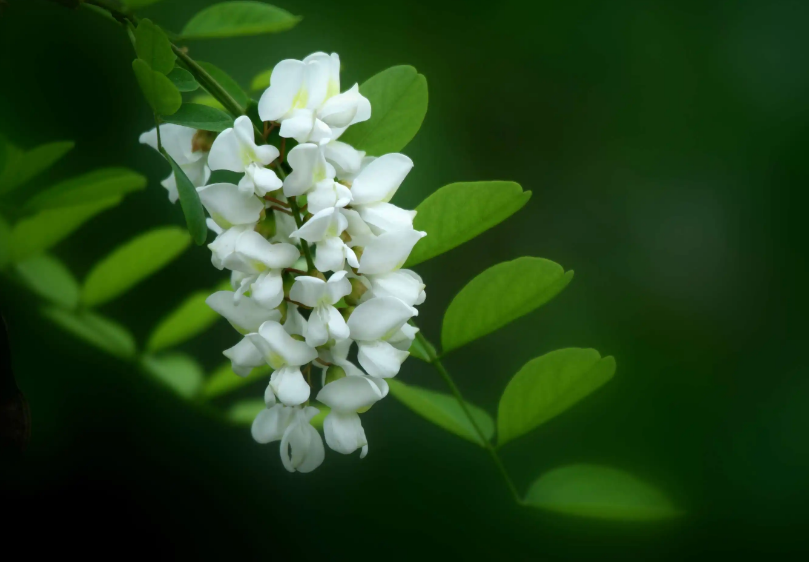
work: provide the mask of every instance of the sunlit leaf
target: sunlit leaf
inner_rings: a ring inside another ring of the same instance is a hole
[[[449,184],[439,189],[418,205],[414,225],[415,230],[426,231],[428,235],[417,243],[406,263],[406,267],[410,267],[443,253],[475,237],[503,221],[523,207],[531,197],[531,191],[524,192],[518,183],[499,181],[489,182],[470,182]]]
[[[84,341],[113,355],[126,359],[132,358],[136,352],[136,346],[134,338],[123,326],[98,314],[88,311],[70,312],[57,307],[49,307],[42,310],[43,315],[47,317],[62,328]]]
[[[232,1],[212,5],[197,13],[186,25],[181,32],[184,39],[223,38],[281,32],[292,28],[302,19],[282,9],[266,3],[247,1]]]
[[[163,154],[170,164],[174,175],[182,210],[186,220],[186,226],[194,242],[198,245],[202,245],[207,240],[207,226],[204,211],[197,190],[184,171],[164,149]]]
[[[573,275],[572,271],[565,273],[561,266],[551,261],[540,258],[524,257],[498,264],[484,271],[467,284],[452,301],[444,317],[442,329],[442,345],[444,354],[492,332],[548,302],[569,283]]]
[[[197,90],[199,86],[191,73],[184,69],[175,66],[167,76],[177,88],[181,92],[188,92]]]
[[[224,364],[210,375],[205,381],[202,393],[206,398],[214,398],[231,392],[260,380],[264,380],[265,387],[268,383],[271,370],[269,366],[256,368],[245,378],[233,373],[230,362]]]
[[[188,355],[180,353],[173,353],[168,355],[158,356],[144,356],[141,363],[148,373],[167,386],[180,396],[187,399],[195,397],[201,388],[204,376],[200,365]]]
[[[428,103],[427,79],[410,66],[395,66],[387,69],[370,78],[360,86],[360,92],[371,102],[372,110],[371,118],[367,121],[352,125],[339,139],[360,150],[364,150],[368,155],[379,156],[388,153],[401,151],[417,133],[426,114]]]
[[[202,105],[222,110],[224,111],[224,106],[217,100],[213,96],[206,94],[199,94],[194,96],[191,100],[194,104]]]
[[[219,132],[233,126],[234,119],[227,113],[218,109],[204,105],[191,103],[185,103],[173,115],[164,117],[164,121],[196,129]]]
[[[660,490],[624,471],[604,466],[581,464],[575,464],[554,469],[544,474],[532,484],[524,500],[526,505],[556,512],[578,516],[601,519],[625,521],[645,521],[665,519],[677,516],[681,514]]]
[[[33,210],[43,210],[85,204],[120,196],[127,193],[144,189],[147,183],[146,178],[142,175],[125,168],[104,168],[63,181],[37,194],[26,203],[26,209]]]
[[[2,216],[0,216],[0,270],[8,264],[11,259],[11,229],[8,224]]]
[[[551,352],[527,362],[508,384],[501,398],[498,410],[498,444],[502,445],[530,431],[568,409],[603,385],[613,377],[616,366],[614,358],[610,357],[601,358],[600,354],[594,349],[567,348]]]
[[[31,217],[25,218],[14,225],[11,236],[11,252],[13,261],[18,262],[43,251],[53,246],[68,236],[91,218],[103,211],[120,203],[122,197],[118,197],[86,204],[47,210],[42,211]]]
[[[237,82],[221,69],[210,63],[206,62],[197,61],[200,66],[213,78],[217,81],[228,94],[243,108],[247,106],[249,100],[248,96]]]
[[[259,412],[266,407],[264,400],[260,399],[248,399],[240,401],[234,404],[227,410],[226,415],[227,419],[236,424],[241,425],[251,425]]]
[[[262,72],[255,76],[251,82],[251,86],[250,87],[251,91],[263,91],[269,87],[270,79],[273,69],[269,69]]]
[[[415,386],[405,384],[398,380],[388,379],[391,394],[414,412],[442,428],[463,438],[478,444],[483,445],[472,423],[455,397]],[[467,402],[468,407],[478,426],[489,441],[494,435],[494,422],[489,414],[480,408]]]
[[[52,256],[46,254],[42,254],[30,258],[15,265],[18,274],[29,288],[41,296],[55,303],[70,309],[74,308],[78,303],[79,297],[79,285],[71,273],[63,263]]]
[[[6,193],[26,183],[52,166],[74,147],[75,143],[71,141],[60,141],[42,145],[28,151],[23,151],[8,142],[5,145],[5,164],[0,177],[0,193]]]
[[[150,336],[146,346],[147,350],[153,352],[178,345],[205,331],[216,322],[219,317],[205,302],[211,291],[200,291],[191,295],[180,304],[176,309],[171,312],[159,323]]]
[[[135,48],[138,58],[146,63],[151,69],[164,75],[169,74],[174,67],[176,56],[172,50],[171,45],[168,39],[161,29],[155,25],[148,19],[141,19],[135,31]]]
[[[176,86],[165,75],[153,70],[142,59],[135,59],[132,64],[132,67],[139,85],[147,101],[151,107],[157,114],[166,116],[172,114],[178,110],[182,104],[182,97]]]
[[[140,235],[121,246],[95,265],[86,278],[82,291],[81,300],[85,306],[98,306],[119,296],[175,259],[188,247],[190,240],[186,232],[178,227],[165,227],[152,230]]]

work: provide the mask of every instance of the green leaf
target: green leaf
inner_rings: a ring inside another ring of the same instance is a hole
[[[88,343],[115,356],[126,359],[132,358],[136,353],[136,346],[134,338],[123,326],[104,317],[89,311],[70,312],[56,307],[49,307],[42,310],[43,315],[47,317],[62,328]]]
[[[39,193],[26,203],[25,208],[31,210],[42,210],[79,205],[104,200],[123,195],[127,193],[144,189],[147,183],[146,178],[142,175],[125,168],[104,168],[59,183]]]
[[[194,398],[198,394],[203,382],[203,371],[197,362],[188,355],[180,353],[175,353],[157,357],[151,356],[143,357],[142,364],[146,371],[158,380],[170,388],[177,394],[186,399]]]
[[[268,69],[256,75],[251,82],[250,91],[263,91],[269,87],[270,79],[273,69]]]
[[[174,310],[163,319],[152,332],[146,345],[148,351],[153,352],[178,345],[205,331],[219,319],[219,315],[208,306],[205,302],[211,291],[199,291],[189,296]]]
[[[499,446],[527,433],[566,410],[599,388],[613,377],[616,367],[614,357],[602,358],[595,349],[568,348],[551,352],[526,363],[508,384],[501,398],[498,410],[498,420]]]
[[[367,121],[352,125],[339,140],[350,144],[358,150],[364,150],[368,155],[379,156],[388,153],[401,151],[417,133],[426,114],[428,103],[427,79],[410,66],[395,66],[376,74],[360,86],[360,92],[371,102],[372,110],[371,118]]]
[[[130,8],[134,10],[142,8],[151,5],[162,0],[125,0],[125,4]]]
[[[467,284],[452,301],[444,317],[442,329],[442,345],[444,354],[494,331],[546,303],[559,293],[572,279],[573,271],[565,273],[561,266],[551,261],[540,258],[523,257],[515,260],[498,264],[484,271]]]
[[[269,375],[272,371],[269,366],[256,368],[247,376],[243,377],[236,374],[232,371],[230,362],[224,364],[208,377],[202,390],[202,395],[209,399],[217,397],[231,392],[260,380],[265,380],[265,386],[269,379]]]
[[[220,132],[233,126],[234,119],[228,114],[221,110],[209,106],[191,103],[186,103],[181,106],[179,110],[172,115],[165,118],[164,121],[188,127],[209,131]]]
[[[163,155],[168,161],[173,171],[181,205],[186,222],[187,229],[196,245],[200,245],[204,244],[207,238],[207,226],[204,211],[196,188],[188,178],[184,171],[165,150],[162,150]]]
[[[592,518],[625,521],[647,521],[671,518],[682,514],[660,490],[624,471],[609,467],[585,464],[576,464],[557,468],[546,473],[534,482],[528,492],[524,501],[526,505],[560,513]]]
[[[210,63],[198,61],[198,64],[220,84],[225,91],[243,108],[247,106],[249,100],[248,96],[237,82],[222,70]]]
[[[405,384],[395,379],[388,379],[391,394],[413,411],[427,420],[452,433],[482,446],[483,444],[473,426],[455,397],[445,394]],[[494,435],[494,423],[490,415],[485,411],[467,402],[472,415],[487,439],[491,440]]]
[[[77,306],[79,298],[79,285],[71,273],[61,261],[47,254],[42,254],[21,262],[16,265],[17,272],[29,288],[41,296],[68,309],[72,309]]]
[[[414,228],[429,233],[415,247],[407,260],[406,267],[410,267],[443,253],[475,237],[503,221],[523,207],[531,197],[531,191],[524,192],[518,183],[499,181],[482,182],[455,183],[444,186],[432,194],[417,207]]]
[[[275,33],[291,29],[302,19],[280,8],[260,2],[242,1],[232,1],[212,5],[197,13],[186,25],[181,32],[184,39],[220,38]]]
[[[164,75],[169,74],[174,67],[176,56],[172,50],[171,45],[168,39],[161,29],[155,25],[148,19],[140,20],[134,33],[135,37],[135,48],[138,58],[143,61],[153,70]]]
[[[167,76],[180,92],[189,92],[197,90],[199,86],[191,73],[184,69],[175,66]]]
[[[226,418],[233,423],[240,425],[251,425],[258,413],[267,407],[263,399],[248,399],[237,402],[230,407],[226,414]]]
[[[206,94],[201,94],[194,96],[191,100],[193,103],[219,109],[224,111],[224,106],[217,100],[213,96]]]
[[[108,302],[119,296],[175,259],[188,247],[190,241],[186,231],[176,227],[164,227],[147,232],[136,237],[114,251],[95,265],[86,278],[82,291],[81,300],[85,306],[92,307]]]
[[[11,246],[12,240],[11,229],[8,224],[2,216],[0,216],[0,270],[4,268],[8,264],[11,259]]]
[[[5,166],[0,176],[0,193],[7,193],[24,184],[51,167],[76,145],[71,141],[60,141],[42,145],[28,151],[23,151],[7,142],[6,146]]]
[[[151,107],[157,114],[165,116],[170,115],[177,111],[182,104],[182,96],[177,88],[165,75],[151,69],[145,62],[140,59],[135,59],[132,64],[133,70],[139,85],[147,101]]]
[[[417,335],[411,344],[409,351],[410,355],[428,363],[432,362],[431,357],[436,357],[437,353],[433,345],[424,338]]]
[[[53,246],[68,236],[91,218],[103,211],[120,203],[121,196],[91,203],[42,211],[31,217],[22,220],[13,226],[11,237],[11,252],[13,261],[18,262],[43,251]]]

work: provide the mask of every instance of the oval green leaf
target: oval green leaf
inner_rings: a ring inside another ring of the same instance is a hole
[[[35,210],[43,210],[85,204],[108,199],[144,189],[147,183],[146,178],[142,175],[125,168],[105,168],[63,181],[39,193],[26,203],[26,209]]]
[[[199,66],[203,68],[243,109],[248,105],[249,97],[237,82],[221,69],[210,63],[206,62],[198,61]]]
[[[212,5],[197,13],[186,25],[181,32],[184,39],[220,38],[275,33],[291,29],[302,19],[282,9],[266,3],[246,1],[232,1]]]
[[[508,384],[501,398],[498,410],[498,446],[502,445],[530,431],[566,410],[599,388],[613,377],[616,367],[614,357],[602,358],[595,349],[568,348],[551,352],[526,363]]]
[[[270,79],[273,69],[268,69],[256,75],[251,82],[250,87],[251,91],[263,91],[269,87]]]
[[[142,364],[145,370],[152,376],[171,389],[182,398],[191,399],[198,394],[203,382],[203,372],[199,364],[192,358],[185,354],[179,353],[175,353],[158,357],[150,356],[143,357]]]
[[[155,25],[148,19],[141,19],[135,31],[135,48],[138,58],[143,61],[153,70],[164,75],[169,74],[174,67],[176,56],[172,50],[171,45],[167,37],[159,27]]]
[[[233,126],[234,119],[227,113],[219,109],[205,105],[190,103],[186,103],[181,106],[179,110],[170,116],[165,116],[164,121],[166,122],[202,130],[220,132]]]
[[[206,94],[199,94],[192,97],[191,101],[195,104],[202,105],[210,107],[224,111],[224,106],[217,100],[213,96]]]
[[[85,306],[92,307],[108,302],[119,296],[175,259],[188,247],[190,240],[186,232],[178,227],[166,227],[153,230],[138,236],[115,250],[111,254],[95,265],[86,278],[82,291],[81,300]]]
[[[0,176],[0,193],[6,193],[26,183],[51,167],[76,145],[71,141],[60,141],[42,145],[28,151],[23,151],[6,142],[5,159],[5,165]]]
[[[573,275],[572,271],[565,273],[561,266],[551,261],[540,258],[524,257],[498,264],[484,271],[467,284],[455,297],[448,308],[443,320],[442,331],[442,352],[447,353],[496,330],[546,303],[567,286]]]
[[[197,90],[199,86],[191,73],[184,69],[176,66],[167,76],[177,88],[181,92],[189,92]]]
[[[351,126],[340,139],[359,150],[364,150],[368,155],[379,156],[388,153],[401,151],[412,139],[419,130],[427,111],[428,101],[427,79],[411,66],[395,66],[387,69],[370,78],[360,86],[360,92],[371,102],[372,114],[369,120]]]
[[[104,317],[89,311],[70,312],[56,307],[50,307],[42,310],[43,315],[47,317],[66,331],[100,349],[115,356],[125,359],[131,359],[136,353],[136,346],[134,338],[123,326]]]
[[[142,59],[135,59],[132,65],[137,81],[146,99],[153,111],[160,115],[166,116],[172,114],[178,110],[182,104],[182,97],[176,86],[165,75],[153,70]]]
[[[196,188],[186,175],[184,171],[165,150],[161,150],[164,156],[168,161],[173,171],[181,205],[186,221],[187,229],[196,245],[200,245],[204,244],[207,238],[207,226],[204,211]]]
[[[417,214],[414,221],[414,228],[429,234],[417,243],[407,261],[406,267],[410,267],[450,250],[475,237],[503,221],[523,207],[531,197],[531,191],[524,192],[518,183],[504,181],[454,183],[444,186],[432,194],[416,208]]]
[[[596,465],[582,464],[575,464],[554,469],[543,475],[533,483],[524,500],[526,505],[564,514],[600,519],[624,521],[648,521],[672,518],[682,514],[661,491],[631,474],[614,468]]]
[[[54,303],[69,309],[75,308],[79,299],[79,285],[69,270],[62,262],[50,255],[42,254],[16,264],[17,273],[31,290]]]
[[[390,393],[410,409],[427,420],[452,433],[479,445],[483,445],[474,427],[455,397],[415,386],[407,385],[395,379],[388,379]],[[486,439],[490,441],[494,435],[494,422],[489,414],[480,408],[467,402],[467,406]]]
[[[272,371],[268,365],[253,369],[249,375],[244,377],[238,375],[234,373],[229,362],[224,364],[208,377],[205,381],[202,391],[203,396],[209,399],[224,395],[260,380],[264,380],[265,385],[268,383],[269,375]]]
[[[153,352],[178,345],[205,331],[218,320],[219,315],[204,302],[211,293],[210,291],[200,291],[189,296],[175,310],[170,313],[159,323],[150,336],[146,346],[147,350]]]

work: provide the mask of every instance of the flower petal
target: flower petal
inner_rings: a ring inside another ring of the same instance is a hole
[[[403,230],[384,233],[374,239],[365,247],[360,262],[359,273],[368,274],[378,274],[387,273],[399,269],[407,259],[414,246],[426,233],[413,230]]]
[[[305,276],[301,275],[296,278],[290,291],[290,299],[310,307],[314,307],[318,306],[320,300],[326,292],[326,282],[316,277],[310,276]]]
[[[334,166],[336,172],[336,176],[341,179],[347,179],[353,176],[359,172],[365,152],[356,150],[348,144],[338,141],[331,141],[323,147],[324,158]]]
[[[331,408],[332,412],[348,413],[369,407],[382,398],[382,394],[378,386],[373,383],[367,376],[347,376],[329,383],[320,390],[316,397],[318,401]]]
[[[412,317],[416,314],[414,309],[395,297],[377,297],[369,300],[357,306],[351,314],[347,323],[351,333],[351,339],[369,342],[386,338],[394,333]]]
[[[399,372],[401,365],[409,356],[409,352],[397,349],[387,342],[383,341],[375,342],[359,342],[358,360],[360,364],[370,376],[381,378],[390,378],[395,376]]]
[[[208,158],[208,165],[211,170],[227,170],[239,173],[244,171],[245,167],[245,163],[242,157],[242,148],[238,138],[232,127],[223,131],[217,136],[212,145]]]
[[[366,166],[352,182],[352,192],[355,205],[361,205],[380,202],[389,202],[413,166],[412,160],[403,154],[393,153],[381,156]]]
[[[251,428],[251,432],[252,436],[256,442],[263,444],[281,440],[295,413],[295,409],[278,404],[271,407],[263,409],[255,418]]]
[[[296,366],[302,366],[314,360],[317,356],[317,351],[305,343],[292,338],[277,321],[263,323],[258,330],[260,336],[266,341],[269,353],[265,347],[265,359],[275,370],[285,365]]]
[[[288,59],[277,63],[271,74],[270,86],[262,95],[259,101],[258,108],[259,115],[262,121],[277,121],[286,115],[291,109],[295,98],[298,94],[303,83],[306,70],[306,66],[302,61]]]
[[[221,227],[225,229],[238,225],[254,224],[259,220],[261,212],[264,208],[264,202],[250,193],[246,194],[233,184],[223,183],[217,183],[197,188],[200,199],[213,220]]]
[[[401,230],[413,230],[413,221],[416,215],[416,211],[402,209],[390,203],[376,203],[374,204],[359,206],[357,209],[361,217],[366,223],[375,227],[382,232],[387,232]]]
[[[253,368],[259,367],[266,364],[262,355],[249,339],[243,337],[236,345],[224,351],[223,355],[232,361],[232,369],[238,376],[245,377],[251,372]]]
[[[359,417],[356,413],[339,413],[333,410],[325,417],[323,428],[326,442],[331,449],[342,454],[350,454],[360,448],[367,446],[367,439]]]
[[[251,286],[251,296],[254,301],[261,306],[266,308],[273,309],[280,305],[284,298],[283,281],[280,270],[271,270],[261,274]]]
[[[280,312],[276,310],[269,310],[260,306],[247,297],[242,297],[238,304],[234,304],[233,291],[218,291],[209,296],[206,300],[206,304],[215,311],[227,319],[235,329],[244,335],[251,332],[256,332],[266,321],[275,321],[280,319]]]
[[[293,406],[301,404],[309,399],[310,389],[299,367],[293,366],[286,366],[273,372],[270,383],[272,389],[279,400],[284,404],[289,406]]]

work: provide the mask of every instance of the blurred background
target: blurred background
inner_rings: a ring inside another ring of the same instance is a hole
[[[577,272],[573,283],[550,304],[447,358],[446,363],[468,399],[494,413],[506,382],[527,360],[560,347],[592,347],[618,360],[616,378],[597,393],[501,452],[520,490],[550,468],[577,461],[624,467],[666,491],[688,515],[674,521],[639,524],[593,522],[516,507],[484,451],[426,422],[391,398],[363,416],[371,452],[363,461],[329,452],[323,466],[310,475],[288,474],[278,460],[278,445],[255,445],[247,428],[222,424],[122,362],[103,355],[40,317],[37,298],[5,279],[0,286],[0,305],[8,326],[14,371],[32,411],[32,437],[23,458],[0,460],[4,550],[110,553],[109,546],[133,554],[328,559],[430,557],[582,560],[615,556],[680,560],[736,554],[807,552],[809,387],[803,355],[807,341],[807,224],[802,193],[807,185],[809,3],[798,1],[699,2],[631,1],[517,2],[277,0],[276,4],[305,18],[295,29],[279,35],[188,42],[191,55],[224,68],[246,87],[253,76],[285,58],[299,58],[318,50],[340,53],[345,88],[395,64],[411,64],[428,78],[431,105],[421,131],[405,151],[417,164],[394,201],[411,209],[436,188],[456,180],[513,179],[535,194],[521,213],[479,238],[417,268],[429,288],[419,321],[428,337],[437,341],[442,315],[454,294],[473,276],[496,263],[524,255],[545,257]],[[165,162],[137,140],[153,123],[131,72],[132,48],[123,30],[84,9],[73,12],[43,0],[9,0],[0,17],[0,132],[24,149],[55,140],[76,140],[72,154],[32,185],[35,190],[101,166],[126,166],[149,176],[149,186],[90,222],[53,251],[81,279],[100,257],[147,228],[184,222],[179,207],[170,205],[159,181],[169,173]],[[195,248],[100,312],[128,326],[141,343],[158,321],[192,291],[208,289],[223,279],[205,249]],[[182,347],[210,370],[222,362],[219,351],[235,342],[231,328],[224,321]],[[139,12],[175,32],[209,0],[164,0]],[[428,365],[411,359],[400,380],[444,391]],[[242,394],[260,395],[261,382]]]

